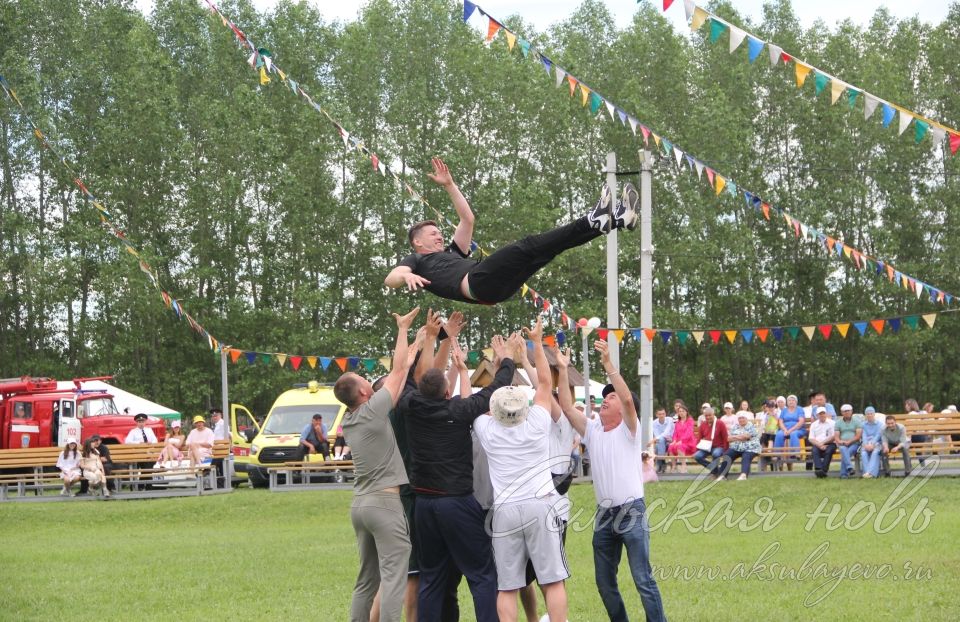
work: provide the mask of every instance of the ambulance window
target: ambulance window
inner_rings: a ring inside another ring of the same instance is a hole
[[[32,419],[32,403],[18,402],[15,406],[15,411],[14,418],[21,419]]]
[[[238,411],[236,414],[236,424],[237,430],[235,432],[242,433],[248,429],[255,429],[255,427],[252,418],[246,412]]]

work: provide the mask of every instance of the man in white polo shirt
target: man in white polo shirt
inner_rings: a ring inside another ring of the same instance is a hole
[[[550,413],[552,376],[542,345],[542,321],[538,318],[536,327],[528,332],[533,348],[538,380],[533,406],[527,406],[528,397],[524,389],[514,386],[500,387],[490,398],[490,416],[480,416],[474,422],[474,429],[486,455],[495,496],[490,526],[498,583],[497,609],[500,620],[517,620],[517,592],[527,585],[526,574],[527,559],[531,560],[543,593],[550,620],[567,620],[567,601],[564,582],[570,575],[561,540],[560,520],[554,507],[558,500],[551,472],[548,436],[552,422]]]
[[[641,464],[642,445],[638,422],[639,400],[612,364],[606,341],[596,341],[595,348],[601,355],[603,366],[611,383],[602,392],[604,399],[597,419],[589,421],[573,405],[568,379],[569,354],[558,354],[560,402],[561,408],[590,450],[595,493],[598,505],[595,521],[593,540],[596,584],[610,620],[617,622],[628,622],[627,611],[617,585],[617,573],[624,546],[627,550],[630,568],[648,622],[666,621],[660,593],[649,562],[649,528],[645,510]]]

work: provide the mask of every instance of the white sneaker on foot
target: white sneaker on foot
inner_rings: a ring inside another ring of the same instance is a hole
[[[612,217],[612,197],[608,186],[604,184],[602,189],[600,198],[594,208],[586,215],[591,228],[596,229],[604,233],[608,233],[611,229]]]
[[[739,477],[737,478],[739,482],[740,481],[747,480],[748,478],[747,474],[745,473],[741,473]]]
[[[613,223],[616,228],[621,229],[634,230],[638,221],[637,207],[639,206],[639,194],[635,186],[631,183],[626,183],[621,194],[621,199],[614,208],[613,219]]]

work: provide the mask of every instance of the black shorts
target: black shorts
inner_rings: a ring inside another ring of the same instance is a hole
[[[760,437],[761,446],[766,447],[768,443],[773,442],[776,436],[776,433],[763,433]]]

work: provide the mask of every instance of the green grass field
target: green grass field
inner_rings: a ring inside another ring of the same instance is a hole
[[[193,498],[70,503],[0,504],[0,617],[4,620],[346,620],[356,563],[356,549],[349,517],[350,491],[270,492],[243,488],[229,495]],[[660,482],[647,487],[652,525],[651,550],[668,616],[673,620],[898,620],[960,620],[960,479],[917,480],[896,497],[901,480],[849,481],[766,477],[745,482],[727,481],[716,485]],[[571,621],[601,621],[606,618],[594,585],[590,525],[594,494],[590,485],[577,485],[570,491],[581,516],[573,519],[567,547],[573,575],[568,584]],[[624,558],[620,584],[633,620],[644,619]],[[473,620],[472,605],[465,584],[461,585],[462,619]],[[823,502],[823,518],[810,520]]]

